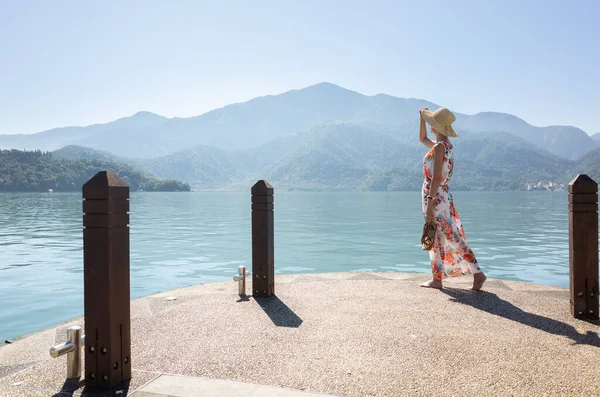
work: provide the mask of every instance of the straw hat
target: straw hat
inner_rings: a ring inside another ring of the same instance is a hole
[[[448,109],[444,108],[440,108],[434,112],[427,110],[422,110],[421,114],[423,118],[429,125],[439,133],[448,137],[458,137],[458,135],[453,128],[452,124],[456,119],[455,115]]]

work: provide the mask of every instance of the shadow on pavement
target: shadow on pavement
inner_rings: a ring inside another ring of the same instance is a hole
[[[297,328],[302,324],[303,320],[299,317],[283,302],[276,296],[273,296],[269,298],[255,298],[256,301],[273,322],[276,326]]]
[[[452,301],[468,305],[491,314],[495,315],[556,335],[568,337],[576,344],[584,344],[597,347],[600,347],[600,339],[597,332],[588,331],[584,334],[580,334],[574,327],[566,323],[536,314],[527,312],[517,307],[511,303],[502,299],[495,294],[485,291],[476,291],[444,287],[441,291],[450,297]],[[598,324],[598,322],[589,322],[587,323]]]

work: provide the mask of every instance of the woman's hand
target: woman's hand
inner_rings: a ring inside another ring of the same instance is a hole
[[[429,110],[426,108],[424,108],[419,111],[420,115],[419,139],[421,143],[430,148],[434,146],[434,144],[427,136],[426,122],[424,118],[422,116],[422,111],[425,110]]]

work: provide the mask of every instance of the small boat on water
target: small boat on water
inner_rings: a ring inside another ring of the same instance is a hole
[[[53,193],[53,189],[48,189],[49,194],[50,193]]]

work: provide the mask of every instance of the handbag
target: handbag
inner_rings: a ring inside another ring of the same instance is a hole
[[[422,249],[428,251],[432,249],[434,243],[436,231],[436,225],[435,221],[430,219],[426,219],[423,226],[422,238],[421,239]]]

